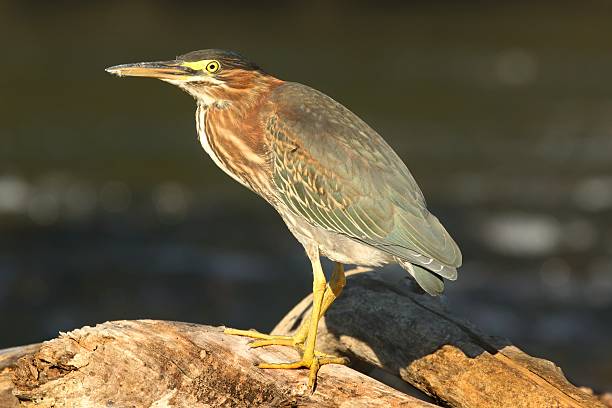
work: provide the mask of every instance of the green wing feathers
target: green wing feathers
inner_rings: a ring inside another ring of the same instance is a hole
[[[263,119],[266,125],[272,175],[279,198],[295,213],[307,219],[311,224],[358,240],[392,255],[423,285],[438,294],[441,290],[440,285],[425,275],[426,271],[421,268],[409,270],[405,263],[414,263],[448,279],[456,279],[456,269],[462,262],[459,248],[435,216],[429,213],[422,193],[406,166],[388,144],[369,126],[346,108],[320,92],[300,84],[287,83],[276,90],[271,97],[284,110],[268,111]]]

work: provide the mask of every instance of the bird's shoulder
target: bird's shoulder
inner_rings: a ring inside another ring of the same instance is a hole
[[[367,183],[370,177],[378,178],[383,177],[392,179],[404,193],[411,192],[417,205],[425,207],[425,201],[421,191],[407,167],[397,154],[379,134],[358,116],[343,105],[322,92],[303,84],[291,82],[287,82],[270,94],[271,108],[266,119],[266,125],[276,141],[281,140],[290,150],[301,149],[322,166],[339,171],[340,175]]]
[[[291,82],[287,82],[274,90],[269,97],[274,113],[288,124],[297,127],[296,131],[301,131],[299,135],[303,138],[331,137],[337,140],[350,136],[352,140],[369,141],[373,143],[381,142],[382,138],[369,125],[343,105],[322,92],[303,84]]]

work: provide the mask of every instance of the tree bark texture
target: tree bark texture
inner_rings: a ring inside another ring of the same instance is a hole
[[[335,365],[323,366],[320,371],[318,387],[312,396],[305,387],[306,370],[262,370],[255,366],[260,361],[286,361],[299,359],[298,353],[291,349],[276,346],[264,349],[249,349],[247,339],[225,335],[221,328],[184,323],[140,320],[110,322],[93,327],[86,327],[62,335],[58,338],[23,351],[15,350],[4,352],[0,361],[0,406],[5,407],[295,407],[434,407],[432,405],[409,396],[347,367]],[[16,363],[14,358],[26,352]]]
[[[440,299],[423,294],[411,284],[404,272],[386,271],[364,273],[357,270],[349,276],[347,287],[319,325],[318,347],[321,351],[350,357],[353,368],[328,364],[321,368],[315,393],[311,395],[305,387],[308,370],[262,370],[255,366],[260,361],[278,362],[298,360],[299,354],[290,348],[276,346],[250,350],[247,338],[224,335],[221,328],[185,323],[144,320],[111,322],[75,330],[45,343],[0,351],[0,407],[298,407],[432,407],[436,405],[416,397],[422,391],[443,407],[605,407],[601,400],[569,383],[555,364],[526,354],[506,340],[485,335],[466,321],[453,315]],[[290,334],[309,311],[311,299],[305,298],[276,326],[275,333]]]

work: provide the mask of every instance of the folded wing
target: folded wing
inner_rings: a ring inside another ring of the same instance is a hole
[[[271,97],[274,101],[273,106],[279,107],[264,114],[274,182],[280,199],[294,212],[318,227],[350,237],[389,253],[400,261],[414,263],[449,279],[456,279],[456,269],[462,262],[460,250],[438,219],[427,210],[424,197],[413,177],[403,162],[381,136],[348,109],[322,93],[301,84],[287,83],[276,90]]]

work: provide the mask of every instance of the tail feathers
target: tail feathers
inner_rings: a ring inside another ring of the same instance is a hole
[[[454,267],[446,265],[432,258],[425,256],[411,250],[411,255],[408,259],[412,262],[421,266],[432,272],[449,280],[457,280],[457,269]]]
[[[444,288],[444,284],[442,280],[435,274],[421,267],[422,266],[415,265],[409,262],[400,261],[400,265],[411,274],[424,291],[433,296],[437,296],[443,293]]]

